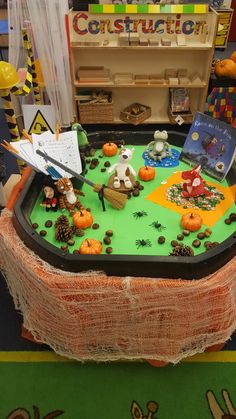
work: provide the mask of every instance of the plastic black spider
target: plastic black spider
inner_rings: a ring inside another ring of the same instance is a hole
[[[133,216],[137,219],[148,215],[147,214],[145,211],[137,211],[133,213]]]
[[[136,245],[138,250],[141,247],[151,247],[151,241],[148,239],[144,240],[146,239],[139,239],[141,240],[136,240]]]
[[[156,229],[160,232],[165,229],[166,229],[166,227],[162,225],[162,224],[157,221],[155,221],[149,225],[153,227]]]

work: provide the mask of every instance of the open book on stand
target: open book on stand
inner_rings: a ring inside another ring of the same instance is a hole
[[[191,165],[201,164],[201,170],[210,176],[220,181],[224,179],[233,163],[236,153],[236,128],[221,121],[217,120],[199,112],[197,112],[187,137],[179,159]]]

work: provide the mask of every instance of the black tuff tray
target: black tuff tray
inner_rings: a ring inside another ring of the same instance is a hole
[[[13,224],[19,236],[24,243],[40,257],[55,267],[64,270],[72,272],[80,272],[90,270],[95,270],[104,271],[107,275],[143,277],[181,279],[200,279],[216,271],[223,266],[236,255],[236,232],[230,236],[216,247],[199,255],[192,257],[170,256],[152,256],[103,254],[99,255],[76,255],[66,253],[46,241],[33,230],[30,220],[30,215],[35,202],[42,188],[45,177],[41,174],[33,172],[27,182],[24,189],[15,205],[13,212]],[[152,138],[153,131],[101,131],[88,134],[89,142],[92,144],[107,140],[112,141],[125,140],[126,144],[135,145],[145,144],[148,138]],[[173,131],[168,131],[169,141],[173,146],[183,146],[187,134]],[[236,168],[234,164],[229,173],[227,179],[229,185],[235,184],[236,174]]]

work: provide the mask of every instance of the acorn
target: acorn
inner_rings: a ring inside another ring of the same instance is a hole
[[[174,247],[178,246],[179,245],[178,241],[174,240],[171,241],[171,246]]]
[[[33,223],[32,226],[33,229],[37,229],[39,227],[38,223]]]
[[[79,249],[75,249],[74,251],[73,249],[73,254],[79,254],[79,252],[80,254]]]
[[[229,219],[232,221],[230,222],[235,222],[236,220],[236,213],[231,213],[229,217]]]
[[[230,225],[231,223],[231,219],[229,218],[225,219],[224,221],[226,225]]]
[[[45,230],[41,230],[39,234],[43,237],[47,235],[47,232]]]
[[[140,189],[134,189],[133,193],[132,193],[134,197],[138,197],[140,193],[139,190]]]
[[[105,161],[104,166],[105,167],[110,167],[111,165],[112,164],[108,161]]]
[[[46,225],[44,226],[48,228],[52,227],[53,223],[51,220],[47,220],[44,225]]]
[[[159,236],[158,239],[158,243],[160,244],[164,244],[166,239],[165,238],[164,236]]]
[[[104,167],[100,169],[100,172],[106,172],[106,168]]]
[[[107,230],[105,234],[107,235],[105,236],[112,237],[113,235],[113,231],[111,230]]]
[[[195,239],[192,243],[192,246],[196,248],[200,247],[201,243],[200,240]]]
[[[106,253],[109,254],[111,254],[113,252],[113,248],[111,247],[107,247],[106,249]]]
[[[99,224],[97,223],[95,223],[92,225],[92,229],[96,230],[97,229],[99,228]]]
[[[92,162],[92,165],[93,163],[96,167],[99,163],[99,160],[97,158],[93,158],[91,162]]]
[[[205,231],[205,235],[207,232],[210,236],[212,234],[212,230],[210,228],[206,228]]]
[[[183,229],[183,235],[185,236],[189,236],[190,235],[190,231],[185,229],[184,231]]]
[[[205,241],[204,243],[204,247],[208,248],[210,246],[211,242],[209,241]]]
[[[67,242],[67,243],[69,246],[73,246],[75,242],[73,239],[69,239]]]
[[[111,239],[107,236],[105,238],[104,236],[103,242],[108,245],[111,243]]]
[[[68,250],[68,246],[66,245],[62,245],[61,248],[62,251],[64,251]]]
[[[203,240],[206,236],[204,232],[201,232],[197,234],[197,238],[201,240]]]
[[[178,234],[177,239],[181,241],[184,239],[184,234],[180,233],[182,234]]]

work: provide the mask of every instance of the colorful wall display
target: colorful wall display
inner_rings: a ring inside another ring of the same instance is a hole
[[[97,14],[102,13],[106,14],[121,13],[128,13],[132,14],[141,13],[139,14],[145,13],[149,14],[162,13],[198,13],[206,13],[208,10],[208,4],[89,4],[89,12]]]
[[[173,34],[198,35],[206,23],[206,19],[199,20],[194,18],[183,20],[181,14],[171,15],[161,18],[153,18],[147,19],[143,17],[141,18],[135,18],[128,16],[120,17],[116,19],[93,17],[89,16],[89,14],[85,12],[81,12],[74,15],[72,24],[75,32],[79,35],[84,35],[91,34],[89,35],[108,34],[119,34],[123,32],[130,33],[141,32],[145,34]]]

